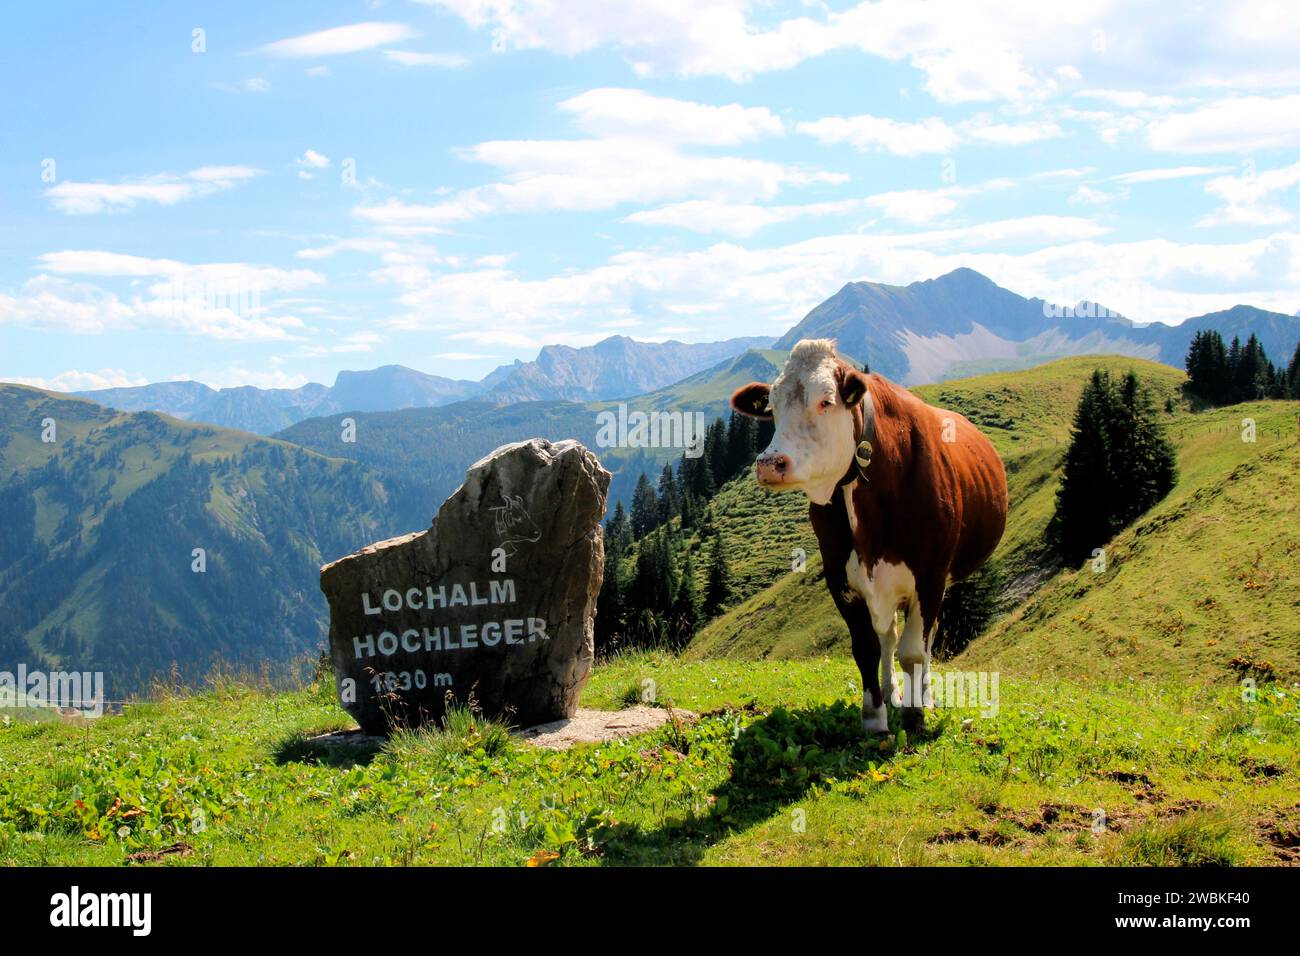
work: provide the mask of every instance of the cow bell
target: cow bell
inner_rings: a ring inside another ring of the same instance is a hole
[[[855,460],[859,468],[864,474],[870,464],[873,450],[870,441],[866,440],[862,440],[857,446],[855,453]]]

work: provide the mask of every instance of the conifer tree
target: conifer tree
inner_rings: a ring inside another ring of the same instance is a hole
[[[631,511],[631,525],[633,536],[638,539],[644,537],[658,525],[658,505],[654,489],[643,471],[634,490]]]
[[[1174,451],[1164,435],[1148,392],[1130,371],[1117,387],[1106,373],[1096,369],[1082,395],[1074,417],[1071,444],[1067,450],[1056,505],[1049,532],[1063,558],[1076,563],[1167,495],[1177,480]]]
[[[676,480],[671,463],[666,463],[660,476],[658,486],[658,507],[657,511],[659,524],[666,524],[680,513],[680,495]]]
[[[719,615],[731,597],[734,584],[721,536],[715,534],[710,547],[708,572],[704,605],[705,617],[710,618]]]

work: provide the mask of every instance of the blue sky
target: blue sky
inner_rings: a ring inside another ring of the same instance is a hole
[[[1135,319],[1171,321],[1244,302],[1291,313],[1300,307],[1300,236],[1295,217],[1300,170],[1300,20],[1286,2],[1176,4],[873,2],[435,0],[291,4],[29,3],[8,10],[0,55],[0,378],[67,390],[192,377],[214,385],[331,383],[339,370],[393,363],[467,379],[552,343],[589,344],[612,333],[693,341],[782,332],[848,280],[905,283],[969,265],[1017,292],[1064,303],[1092,298]]]

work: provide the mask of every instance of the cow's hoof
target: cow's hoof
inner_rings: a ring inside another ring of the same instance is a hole
[[[888,733],[888,714],[886,706],[883,701],[879,708],[864,706],[862,714],[862,726],[864,731],[867,735]]]
[[[903,729],[910,733],[918,732],[924,730],[925,724],[925,712],[923,708],[917,707],[905,707],[901,709],[900,722]]]

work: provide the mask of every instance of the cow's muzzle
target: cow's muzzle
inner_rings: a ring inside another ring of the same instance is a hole
[[[791,470],[791,465],[789,456],[782,454],[760,456],[755,462],[755,471],[758,484],[766,486],[778,486],[788,483]]]

